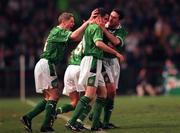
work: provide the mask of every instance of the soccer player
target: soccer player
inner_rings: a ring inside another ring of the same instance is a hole
[[[96,101],[94,106],[95,110],[93,117],[91,129],[92,131],[96,131],[99,130],[99,123],[98,125],[100,115],[105,102],[105,99],[107,95],[106,89],[103,77],[101,73],[102,66],[103,52],[104,51],[111,53],[117,56],[120,61],[124,61],[124,57],[116,51],[105,44],[103,42],[103,33],[99,26],[96,24],[90,24],[86,29],[83,37],[84,41],[83,44],[85,45],[84,48],[84,55],[85,55],[82,60],[80,66],[80,70],[79,84],[84,85],[86,86],[86,90],[85,95],[81,97],[70,120],[67,122],[65,126],[69,129],[73,130],[74,131],[79,131],[79,129],[75,126],[76,122],[84,108],[87,108],[92,99],[96,96],[96,91],[98,96],[97,95]],[[98,15],[95,19],[95,21],[103,21],[105,26],[105,17],[106,13],[104,9],[98,9]]]
[[[65,72],[64,79],[64,85],[63,94],[69,97],[71,102],[67,104],[65,104],[61,106],[56,109],[56,118],[58,114],[61,114],[69,112],[74,110],[76,106],[78,101],[79,101],[80,96],[83,96],[85,91],[85,87],[83,85],[79,85],[78,82],[80,71],[80,64],[83,57],[83,45],[82,40],[78,45],[71,53],[71,55],[69,59],[69,64]],[[84,128],[85,130],[84,124],[83,126],[82,121],[86,118],[87,115],[90,111],[91,110],[91,106],[88,106],[84,111],[87,111],[84,113],[83,111],[82,113],[80,117],[77,121],[76,123],[79,128],[83,130]],[[84,116],[85,114],[86,116]]]
[[[91,18],[93,18],[95,13],[91,15],[90,19],[81,25],[78,29],[73,32],[70,31],[71,29],[74,25],[74,19],[73,14],[64,12],[59,16],[58,21],[58,26],[54,27],[50,32],[48,36],[47,40],[45,44],[43,53],[40,60],[37,63],[34,70],[35,78],[36,91],[37,93],[41,93],[44,95],[44,99],[37,104],[31,111],[26,114],[20,119],[23,124],[28,131],[32,132],[31,122],[33,118],[45,110],[46,111],[44,121],[42,125],[40,130],[41,132],[45,132],[54,131],[52,127],[51,122],[55,113],[55,110],[57,102],[59,98],[59,95],[60,91],[58,88],[58,83],[57,76],[55,68],[55,66],[63,60],[65,55],[66,50],[68,43],[69,40],[77,41],[81,40],[81,38],[85,29],[90,22],[91,22]]]
[[[83,41],[81,41],[78,45],[71,53],[71,55],[69,59],[69,64],[65,72],[64,79],[64,85],[63,94],[69,97],[71,102],[69,104],[65,104],[61,106],[56,109],[56,116],[59,114],[67,113],[68,112],[74,110],[80,97],[84,95],[85,89],[83,85],[79,85],[78,82],[80,71],[80,64],[83,57]],[[82,123],[83,121],[86,117],[90,111],[91,109],[91,105],[88,105],[81,114],[79,118],[76,123],[77,125],[81,130],[85,129],[84,124]]]
[[[57,108],[56,112],[56,116],[58,114],[66,113],[75,109],[75,105],[76,106],[80,96],[80,92],[84,92],[85,90],[84,86],[78,85],[78,81],[80,72],[80,64],[83,57],[83,47],[82,40],[78,45],[71,53],[71,55],[69,59],[69,64],[65,72],[64,79],[64,85],[63,94],[70,97],[71,103],[69,104],[65,104],[62,106]]]
[[[109,122],[110,120],[111,114],[114,107],[114,99],[116,94],[116,90],[118,87],[119,78],[120,72],[120,65],[118,60],[115,55],[105,52],[104,54],[103,65],[105,69],[103,76],[106,84],[107,92],[106,104],[104,108],[104,113],[103,128],[106,129],[111,129],[116,127],[115,125]],[[106,37],[104,41],[110,46],[120,52],[122,46],[123,46],[125,38],[127,35],[127,31],[123,28],[121,24],[121,20],[123,19],[124,15],[123,11],[119,9],[113,9],[110,15],[108,23],[107,22],[106,27],[102,26],[101,27],[105,36]]]
[[[83,122],[88,115],[91,110],[91,109],[95,102],[96,98],[95,96],[92,101],[91,99],[91,102],[90,103],[87,107],[86,109],[85,107],[83,111],[77,120],[76,124],[78,128],[82,130],[86,129],[86,126],[85,128]],[[107,12],[106,15],[104,17],[104,23],[107,23],[109,18],[109,14]],[[97,24],[99,24],[97,25],[101,24],[100,20]]]

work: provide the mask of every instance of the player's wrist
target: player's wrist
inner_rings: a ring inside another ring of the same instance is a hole
[[[115,56],[119,57],[117,56],[121,55],[116,51],[115,52]]]

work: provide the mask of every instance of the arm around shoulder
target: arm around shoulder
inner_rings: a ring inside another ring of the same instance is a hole
[[[70,39],[74,40],[75,41],[80,41],[81,40],[85,30],[89,23],[89,21],[87,21],[83,23],[79,28],[72,32],[71,36],[70,34]]]

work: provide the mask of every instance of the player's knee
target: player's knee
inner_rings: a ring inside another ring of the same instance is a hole
[[[102,92],[98,93],[99,98],[100,97],[105,98],[107,97],[107,92],[105,91],[106,92]]]
[[[107,96],[107,91],[106,87],[99,87],[98,92],[97,90],[97,94],[99,97],[106,98]]]
[[[49,97],[49,101],[50,100],[58,101],[59,99],[59,95],[52,95]]]
[[[78,99],[75,99],[71,101],[71,105],[74,107],[76,107],[77,103],[78,103]]]
[[[87,96],[92,102],[93,99],[96,95],[96,91],[94,90],[88,89],[85,93],[86,98]]]
[[[107,97],[110,99],[114,99],[115,95],[116,95],[116,91],[111,91],[107,93]]]

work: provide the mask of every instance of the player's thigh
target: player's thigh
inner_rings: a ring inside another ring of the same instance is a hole
[[[116,92],[116,88],[115,83],[106,83],[107,93],[112,93]]]
[[[97,88],[93,86],[87,86],[86,89],[85,96],[89,97],[91,100],[96,96],[96,92]]]
[[[107,90],[105,86],[98,86],[97,92],[97,96],[100,97],[106,98],[107,96]]]
[[[54,72],[55,75],[50,74],[53,72],[51,71],[55,72],[55,69],[51,70],[49,65],[48,60],[44,59],[41,59],[36,65],[34,72],[35,73],[35,77],[36,91],[37,93],[41,93],[45,90],[47,90],[53,88],[58,88],[58,83],[57,76]],[[45,92],[46,94],[46,91]]]
[[[103,76],[106,83],[110,83],[114,82],[114,79],[112,71],[113,68],[110,62],[112,61],[110,60],[105,60],[107,61],[103,61],[103,66],[105,70],[103,73]]]
[[[49,100],[53,100],[58,101],[60,96],[60,90],[57,88],[52,88],[45,91],[47,92],[49,96]]]

